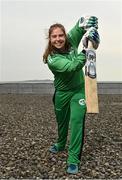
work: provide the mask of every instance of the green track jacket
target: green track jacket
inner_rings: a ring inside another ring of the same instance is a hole
[[[54,75],[54,85],[56,90],[63,91],[73,90],[82,87],[84,83],[84,74],[82,69],[85,64],[86,60],[86,58],[85,54],[81,52],[79,54],[78,51],[78,46],[80,42],[82,37],[85,32],[83,29],[78,26],[78,21],[77,24],[71,29],[67,35],[69,41],[71,45],[70,52],[63,54],[56,53],[48,56],[48,66]]]

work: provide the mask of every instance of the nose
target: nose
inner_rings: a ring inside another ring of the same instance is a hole
[[[56,40],[59,41],[60,39],[59,35],[58,37],[57,35]]]

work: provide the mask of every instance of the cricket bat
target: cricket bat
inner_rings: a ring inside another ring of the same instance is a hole
[[[86,54],[87,58],[85,66],[85,91],[86,101],[87,109],[87,113],[99,113],[98,100],[97,85],[96,68],[96,54],[91,41],[89,39],[87,52]]]

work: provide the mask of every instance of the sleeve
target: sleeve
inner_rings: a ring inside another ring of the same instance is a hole
[[[86,32],[83,28],[79,27],[79,19],[78,21],[74,27],[68,32],[67,36],[69,41],[74,48],[78,48],[80,42],[82,38],[85,33]]]
[[[71,61],[64,56],[60,57],[58,56],[51,58],[51,56],[48,60],[48,67],[49,67],[51,71],[56,72],[69,72],[78,71],[82,69],[85,64],[86,60],[86,58],[85,54],[83,54],[82,52],[78,54],[77,57],[76,57]]]

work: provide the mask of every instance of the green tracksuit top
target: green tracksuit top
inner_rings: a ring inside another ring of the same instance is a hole
[[[77,24],[71,29],[67,35],[69,41],[71,45],[70,51],[67,53],[62,54],[56,53],[53,54],[48,56],[48,66],[54,75],[54,85],[56,90],[63,91],[73,90],[82,87],[84,83],[84,74],[82,69],[86,61],[86,57],[84,53],[80,52],[79,54],[78,51],[78,46],[82,37],[85,32],[83,29],[78,26],[78,21]]]

